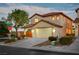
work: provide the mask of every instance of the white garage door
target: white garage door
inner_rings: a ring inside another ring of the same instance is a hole
[[[40,38],[47,38],[52,35],[52,28],[43,28],[39,29],[33,29],[32,32],[33,37]]]

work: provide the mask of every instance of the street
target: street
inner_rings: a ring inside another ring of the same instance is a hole
[[[74,54],[70,53],[55,52],[55,51],[44,51],[45,50],[27,49],[27,48],[17,48],[18,47],[2,46],[2,45],[0,45],[0,55],[74,55]],[[76,55],[76,54],[75,55]]]

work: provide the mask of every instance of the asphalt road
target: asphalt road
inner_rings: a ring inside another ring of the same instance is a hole
[[[39,50],[32,49],[20,48],[15,47],[5,46],[0,45],[0,55],[75,55],[77,54],[67,53],[58,52],[52,51],[54,52],[49,51]]]

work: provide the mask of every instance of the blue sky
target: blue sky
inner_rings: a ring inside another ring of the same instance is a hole
[[[40,4],[37,3],[35,4],[23,4],[26,5],[31,5],[44,7],[51,8],[55,8],[61,10],[75,10],[73,9],[79,7],[79,4],[78,3],[74,4],[75,3],[71,4],[66,3],[68,4],[64,3],[60,4],[62,3],[47,3],[49,4],[43,3],[38,3]]]
[[[62,3],[64,4],[60,3],[15,3],[17,4],[13,3],[14,4],[10,3],[0,3],[0,18],[3,17],[7,17],[8,12],[9,13],[14,9],[21,9],[27,11],[29,13],[29,17],[33,15],[34,13],[38,13],[42,14],[50,12],[55,12],[53,11],[58,12],[60,11],[64,13],[73,19],[77,18],[76,17],[75,9],[78,8],[79,8],[79,4],[77,3]]]

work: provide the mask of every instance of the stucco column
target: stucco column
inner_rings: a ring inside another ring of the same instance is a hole
[[[78,35],[78,24],[75,24],[75,37],[79,36]]]

